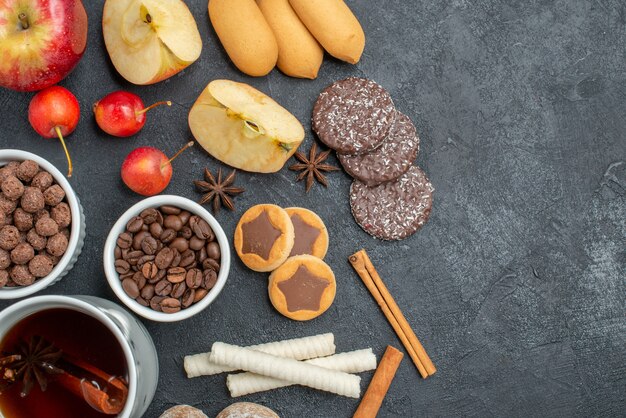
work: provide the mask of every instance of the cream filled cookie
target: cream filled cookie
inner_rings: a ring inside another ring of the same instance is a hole
[[[294,244],[294,228],[288,213],[283,209],[275,205],[267,204],[253,206],[247,210],[241,218],[235,230],[234,239],[235,250],[244,264],[252,270],[262,272],[272,271],[282,264],[288,257]]]
[[[275,309],[288,318],[301,321],[313,319],[325,312],[333,303],[336,292],[336,283],[334,274],[330,267],[320,259],[310,255],[298,255],[290,258],[270,275],[268,288],[270,299]]]
[[[292,207],[284,209],[289,215],[294,228],[295,238],[293,247],[289,256],[302,255],[311,255],[323,259],[327,253],[329,240],[327,229],[322,220],[316,213],[304,208]]]

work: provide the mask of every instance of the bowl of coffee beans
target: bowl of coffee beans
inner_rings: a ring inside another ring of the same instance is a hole
[[[82,250],[85,236],[85,224],[83,211],[78,198],[65,177],[49,162],[34,154],[19,150],[6,149],[0,151],[0,299],[11,299],[29,296],[57,282],[71,270]]]
[[[107,279],[114,292],[125,305],[139,315],[148,319],[161,322],[172,322],[186,319],[200,312],[212,303],[220,293],[226,281],[230,266],[230,247],[224,231],[212,215],[197,203],[179,196],[161,195],[144,199],[127,210],[111,229],[106,241],[104,251],[104,266]]]

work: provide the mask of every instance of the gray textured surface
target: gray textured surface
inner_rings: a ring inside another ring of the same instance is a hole
[[[108,229],[125,209],[140,199],[122,185],[118,170],[125,155],[136,146],[151,144],[171,153],[189,138],[186,112],[205,85],[213,78],[241,79],[272,95],[299,118],[308,130],[311,108],[318,93],[332,81],[352,75],[370,77],[389,89],[399,110],[412,117],[423,142],[418,164],[426,170],[436,189],[432,220],[415,236],[401,243],[380,243],[362,232],[351,218],[348,201],[349,178],[343,173],[331,173],[329,190],[317,186],[307,195],[287,169],[275,175],[240,174],[237,183],[248,191],[236,199],[237,213],[220,213],[219,219],[230,236],[240,214],[250,205],[269,202],[313,209],[326,221],[332,238],[327,260],[338,276],[338,295],[327,314],[309,323],[292,322],[273,311],[266,294],[266,275],[247,271],[237,259],[221,297],[201,315],[179,324],[146,323],[160,351],[161,375],[157,394],[147,416],[152,417],[176,403],[190,403],[213,415],[230,403],[222,376],[185,380],[180,356],[206,350],[214,340],[247,344],[333,331],[340,351],[372,346],[379,355],[387,344],[400,345],[376,305],[349,266],[347,256],[365,247],[439,369],[437,376],[423,381],[405,358],[379,416],[619,416],[626,408],[625,321],[626,231],[626,6],[618,0],[504,1],[349,1],[365,28],[368,43],[361,63],[354,67],[327,59],[316,81],[290,79],[275,71],[263,79],[248,79],[230,66],[209,25],[205,0],[189,0],[205,44],[201,59],[179,76],[150,87],[130,87],[112,70],[100,34],[101,0],[87,2],[91,25],[88,52],[75,72],[62,83],[80,98],[83,120],[68,144],[76,165],[72,182],[86,209],[88,233],[85,249],[72,273],[45,293],[101,295],[115,300],[104,279],[101,252]],[[168,98],[177,104],[150,114],[145,130],[132,139],[111,139],[97,130],[90,111],[93,101],[119,87],[139,93],[147,103]],[[289,388],[245,398],[272,407],[284,417],[349,417],[358,402],[301,388]],[[3,124],[0,145],[34,151],[64,169],[65,160],[58,142],[39,138],[28,126],[26,113],[30,95],[0,91]],[[214,171],[221,165],[197,148],[176,160],[174,177],[167,192],[197,199],[191,184],[206,165]],[[313,138],[309,132],[303,150],[308,149]],[[372,376],[364,373],[364,388]]]

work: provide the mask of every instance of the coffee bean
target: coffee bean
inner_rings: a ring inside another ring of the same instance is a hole
[[[183,222],[183,224],[187,224],[191,215],[191,213],[185,210],[183,210],[178,216],[180,217]]]
[[[181,209],[177,207],[169,205],[165,205],[160,207],[160,211],[164,214],[169,215],[176,215],[180,213],[181,211]]]
[[[126,226],[127,231],[133,233],[135,233],[141,230],[144,224],[144,219],[138,216],[135,216],[129,220]]]
[[[203,276],[202,287],[208,290],[212,289],[216,283],[217,279],[217,274],[214,270],[210,269],[208,269],[203,272]]]
[[[149,261],[144,264],[141,271],[143,275],[146,279],[154,279],[157,275],[159,270],[155,263],[156,262]]]
[[[187,308],[193,304],[195,299],[195,290],[193,289],[186,289],[186,290],[182,297],[181,301],[184,308]]]
[[[173,267],[169,269],[168,268],[167,276],[167,280],[172,283],[177,283],[181,282],[185,280],[186,272],[186,270],[182,267]]]
[[[150,305],[151,309],[155,310],[155,311],[159,312],[163,311],[161,309],[160,302],[166,298],[162,296],[154,296],[150,301]]]
[[[159,296],[167,296],[171,293],[172,289],[172,285],[169,281],[165,280],[162,280],[155,284],[155,293]]]
[[[144,231],[149,231],[149,226],[144,223],[142,226],[141,230]]]
[[[193,269],[188,270],[186,276],[186,281],[187,287],[194,289],[195,289],[201,286],[203,281],[203,272],[196,268],[191,268]]]
[[[150,306],[148,301],[142,297],[140,296],[136,298],[135,301],[141,305],[141,306],[148,307]]]
[[[214,260],[219,260],[221,255],[221,253],[219,245],[217,242],[213,241],[214,242],[209,242],[206,247],[208,257]]]
[[[119,259],[114,262],[116,272],[120,274],[126,274],[128,273],[130,269],[130,265],[127,261],[120,259]]]
[[[136,282],[139,289],[141,290],[146,285],[147,281],[147,280],[143,275],[141,272],[135,272],[139,274],[137,274],[133,275],[132,279]]]
[[[116,245],[115,249],[114,250],[114,258],[117,259],[122,258],[122,254],[121,251],[122,251],[120,247]],[[29,240],[28,240],[29,242],[31,241]],[[32,243],[31,244],[32,246]]]
[[[148,208],[141,212],[140,216],[145,224],[150,225],[156,222],[158,218],[158,213],[157,209],[153,208]]]
[[[167,228],[169,229],[164,229],[160,237],[159,236],[159,240],[165,244],[168,244],[176,238],[177,234],[175,230],[171,229]]]
[[[186,283],[184,281],[179,283],[174,284],[170,296],[174,298],[178,298],[182,297],[184,293],[187,289]]]
[[[204,260],[202,264],[203,269],[212,269],[216,271],[217,273],[219,270],[219,263],[215,260],[211,258],[208,258]]]
[[[149,229],[150,232],[153,237],[157,239],[160,238],[161,235],[163,231],[163,227],[158,223],[154,222],[155,223],[150,224]]]
[[[134,299],[138,297],[140,293],[137,283],[131,278],[127,278],[122,281],[122,287],[128,296]]]
[[[142,249],[145,254],[152,255],[157,251],[157,242],[155,238],[151,236],[148,236],[142,241],[141,246]]]
[[[151,284],[146,284],[141,290],[141,297],[147,300],[151,300],[154,297],[155,293],[155,286]]]
[[[193,264],[194,264],[196,260],[195,257],[195,252],[191,250],[187,250],[181,254],[181,260],[179,265],[182,267],[186,267],[188,268]]]
[[[119,280],[123,280],[127,278],[132,278],[134,274],[134,272],[130,271],[128,273],[120,274],[119,278],[121,279]]]
[[[142,255],[144,256],[140,257],[137,263],[138,268],[142,268],[145,263],[149,261],[154,261],[155,257],[155,255]]]
[[[208,293],[208,290],[203,288],[200,288],[195,290],[194,301],[192,302],[196,303],[203,299]]]
[[[120,235],[117,240],[117,246],[118,246],[122,249],[128,249],[132,245],[133,235],[127,232],[125,232],[121,234]]]
[[[164,269],[168,268],[171,264],[174,257],[174,253],[169,247],[165,247],[156,254],[155,262],[157,267],[160,269]]]
[[[172,229],[177,232],[181,230],[184,224],[180,217],[176,215],[169,215],[164,218],[164,227],[167,228]]]
[[[167,270],[165,269],[160,269],[158,273],[157,274],[156,278],[160,280],[165,279],[165,278],[167,274]]]
[[[201,239],[194,235],[189,239],[189,248],[195,251],[199,251],[205,246],[206,242],[206,241]]]
[[[196,216],[192,216],[190,219],[189,224],[195,234],[198,238],[210,241],[213,240],[214,236],[212,229],[206,221]]]
[[[163,313],[175,313],[180,311],[181,307],[181,303],[178,299],[170,298],[166,298],[160,302],[160,305]]]
[[[124,258],[131,266],[136,266],[138,262],[138,260],[145,254],[141,251],[129,251]]]
[[[181,237],[182,237],[189,240],[190,238],[194,236],[194,234],[192,230],[188,226],[184,226],[179,233]]]
[[[151,234],[147,231],[140,231],[134,236],[133,241],[133,248],[136,250],[141,250],[141,244],[144,239],[149,236]]]
[[[207,249],[203,246],[197,254],[197,258],[199,263],[203,263],[207,258],[208,256],[206,250]]]
[[[181,254],[186,251],[189,247],[189,241],[182,237],[178,237],[172,241],[169,245],[169,247],[178,250]]]

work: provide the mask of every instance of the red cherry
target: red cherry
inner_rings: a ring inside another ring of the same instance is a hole
[[[68,163],[68,172],[67,176],[71,177],[73,169],[72,162],[63,137],[71,134],[77,126],[80,116],[80,109],[79,104],[75,96],[68,90],[60,86],[55,85],[40,91],[33,97],[29,105],[28,116],[30,124],[37,133],[45,138],[53,138],[58,137],[64,149]]]
[[[193,145],[193,141],[189,142],[170,159],[160,150],[156,148],[147,146],[137,148],[129,153],[122,164],[121,171],[121,176],[123,181],[130,189],[139,194],[146,196],[151,196],[160,193],[166,188],[170,181],[172,174],[172,169],[171,162],[185,150]]]
[[[165,104],[171,106],[171,101],[160,101],[146,108],[139,96],[129,92],[121,91],[117,91],[109,94],[94,104],[93,109],[96,121],[99,127],[108,134],[118,137],[128,137],[134,135],[144,127],[146,120],[146,112],[155,107]]]

